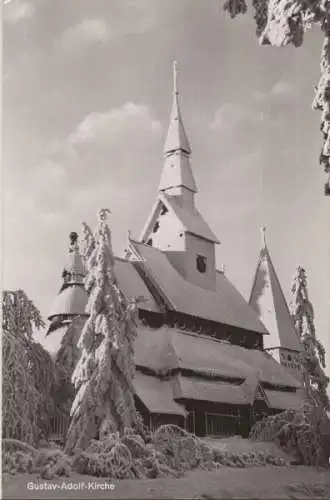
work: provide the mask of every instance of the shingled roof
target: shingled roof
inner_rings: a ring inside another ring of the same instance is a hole
[[[135,358],[140,396],[148,408],[152,407],[154,412],[162,407],[165,414],[173,410],[166,411],[166,407],[174,409],[169,402],[171,391],[173,400],[180,401],[189,400],[242,405],[252,405],[260,390],[265,394],[265,400],[269,408],[282,410],[290,408],[295,409],[301,406],[304,400],[300,391],[301,385],[278,363],[267,352],[256,350],[251,350],[206,337],[166,327],[155,329],[140,326],[138,332],[135,347]],[[262,391],[263,382],[272,385],[275,389]],[[159,402],[162,386],[164,390],[164,402]],[[148,369],[150,374],[147,378],[139,372]],[[143,395],[143,391],[150,391],[149,396]],[[166,375],[166,383],[160,380]],[[159,389],[159,397],[155,396]]]
[[[132,262],[120,258],[116,258],[114,268],[115,275],[117,279],[119,287],[128,299],[138,298],[139,297],[143,300],[140,305],[142,309],[154,312],[160,312],[160,309],[150,291],[134,266]]]
[[[187,412],[184,406],[184,401],[194,401],[244,406],[253,405],[256,395],[250,400],[246,395],[243,389],[243,385],[235,385],[217,380],[210,380],[194,377],[189,377],[178,374],[166,380],[150,375],[146,375],[137,370],[133,381],[135,393],[144,404],[151,414],[172,414],[179,415],[187,417]],[[289,409],[300,409],[304,402],[303,396],[300,393],[288,392],[276,390],[268,391],[265,391],[265,402],[270,409],[284,410]]]
[[[223,324],[230,325],[243,329],[264,334],[269,334],[255,312],[246,302],[242,296],[237,290],[223,274],[217,273],[216,283],[217,291],[203,289],[185,280],[172,265],[168,259],[165,253],[153,247],[133,241],[131,241],[131,245],[140,256],[147,274],[156,284],[166,298],[172,309],[179,312]]]
[[[85,315],[85,308],[88,300],[88,296],[87,292],[82,285],[70,285],[60,291],[56,298],[51,311],[48,318],[51,320],[54,316],[71,315]]]
[[[136,394],[144,404],[151,414],[171,414],[180,415],[185,417],[187,413],[183,406],[174,401],[172,385],[170,381],[164,381],[153,376],[145,375],[138,371],[136,371],[133,381]]]
[[[215,380],[210,380],[178,375],[173,379],[173,392],[175,400],[190,400],[199,401],[240,405],[245,405],[248,403],[245,396],[242,386]]]
[[[254,386],[258,381],[276,386],[299,388],[301,384],[294,378],[270,355],[264,351],[248,349],[207,337],[166,327],[155,329],[139,326],[135,347],[135,362],[137,367],[146,368],[155,373],[163,373],[180,370],[189,370],[201,376],[234,379],[242,382],[246,381],[250,383],[253,378]]]
[[[266,390],[265,392],[268,400],[268,404],[269,408],[286,410],[288,409],[292,409],[296,410],[302,407],[305,401],[303,394],[299,391],[294,393],[275,391]]]
[[[159,199],[163,202],[167,209],[169,209],[173,211],[182,225],[183,230],[190,233],[217,244],[220,242],[203,218],[196,208],[188,211],[179,205],[173,196],[169,196],[164,193],[159,193]]]

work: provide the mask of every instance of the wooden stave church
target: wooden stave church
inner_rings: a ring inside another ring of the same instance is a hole
[[[196,185],[190,165],[191,148],[184,127],[180,108],[175,65],[172,111],[164,151],[164,166],[155,204],[139,239],[135,240],[129,235],[124,258],[115,258],[115,272],[119,286],[128,298],[139,298],[139,321],[135,350],[136,375],[134,381],[136,405],[148,427],[153,428],[164,423],[175,423],[199,435],[218,435],[239,434],[245,437],[254,423],[262,416],[300,407],[305,400],[299,361],[301,346],[293,325],[287,304],[264,238],[248,304],[222,271],[217,270],[215,260],[215,245],[220,243],[195,206]],[[68,326],[75,316],[87,317],[85,310],[88,297],[83,285],[85,273],[76,238],[71,241],[68,261],[63,273],[63,283],[49,316],[49,323],[45,344],[51,352],[56,352]]]

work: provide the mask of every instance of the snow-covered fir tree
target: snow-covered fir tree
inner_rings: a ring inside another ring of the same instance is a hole
[[[304,350],[302,357],[302,365],[304,373],[304,381],[309,398],[318,404],[322,404],[327,410],[329,407],[329,399],[327,395],[327,387],[329,383],[329,379],[325,374],[323,369],[326,367],[325,356],[325,350],[321,343],[316,336],[313,307],[308,296],[307,279],[306,272],[303,268],[299,266],[293,281],[292,289],[291,312],[296,329],[300,337]]]
[[[39,311],[22,289],[15,291],[4,291],[2,305],[2,392],[3,397],[2,416],[2,429],[3,437],[17,439],[36,445],[40,439],[47,438],[49,427],[49,421],[54,409],[55,372],[53,362],[48,352],[38,343],[34,341],[33,334],[45,326]]]
[[[304,39],[304,33],[313,26],[318,26],[324,34],[324,44],[321,53],[321,76],[316,89],[316,94],[313,107],[321,112],[321,130],[323,137],[323,144],[320,156],[320,163],[323,167],[327,177],[325,185],[325,194],[330,196],[330,0],[252,0],[256,25],[256,33],[260,44],[280,47],[292,44],[297,47],[302,46]],[[233,19],[239,14],[245,14],[247,10],[247,0],[224,0],[224,8]]]
[[[72,376],[81,355],[81,351],[78,345],[78,343],[86,320],[87,319],[79,316],[74,318],[68,327],[62,339],[60,347],[56,355],[55,364],[57,379],[56,404],[64,413],[69,413],[73,402],[75,393],[74,386],[72,383]]]
[[[82,259],[86,267],[87,267],[88,263],[88,261],[93,252],[95,248],[95,238],[89,226],[84,222],[82,224],[82,232],[80,240],[80,251]]]
[[[70,453],[77,449],[86,449],[91,439],[103,436],[116,431],[123,432],[126,427],[135,427],[138,419],[135,407],[132,381],[134,376],[134,343],[136,336],[136,304],[129,302],[119,288],[114,272],[114,256],[112,251],[110,230],[107,224],[107,210],[101,210],[95,235],[95,244],[89,256],[85,258],[87,270],[86,288],[89,293],[89,301],[87,307],[89,317],[86,322],[78,345],[82,353],[72,378],[77,392],[71,410],[72,417],[66,444],[66,451]],[[92,231],[86,230],[90,236]]]

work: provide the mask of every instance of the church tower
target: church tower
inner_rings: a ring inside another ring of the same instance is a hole
[[[184,126],[180,108],[177,78],[177,65],[174,61],[173,70],[173,100],[170,121],[164,148],[164,165],[159,186],[157,199],[140,237],[140,241],[164,251],[171,263],[186,280],[205,289],[215,290],[216,284],[215,246],[219,241],[196,208],[195,203],[195,196],[197,189],[190,163],[191,149]]]
[[[302,350],[298,335],[295,329],[288,306],[268,250],[266,239],[266,229],[262,226],[262,246],[251,292],[249,303],[256,312],[270,334],[269,336],[264,336],[264,349],[266,350],[298,380],[302,379],[299,357]]]

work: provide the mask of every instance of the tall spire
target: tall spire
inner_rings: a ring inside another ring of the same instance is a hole
[[[193,194],[197,192],[197,188],[190,165],[190,159],[191,149],[184,127],[182,117],[180,110],[179,101],[178,78],[177,63],[173,62],[173,101],[170,122],[164,148],[164,156],[165,154],[164,167],[160,181],[159,190],[169,195],[180,196],[183,203],[186,203],[189,198],[189,204],[191,208],[194,202],[193,198]]]
[[[266,228],[265,226],[261,226],[261,248],[265,250],[267,248],[266,239]]]
[[[191,150],[190,146],[184,127],[179,104],[178,76],[177,63],[175,60],[173,63],[173,100],[171,116],[170,123],[165,143],[164,152],[165,155],[170,154],[175,151],[182,151],[189,155],[191,154]]]
[[[179,94],[178,90],[177,81],[177,63],[175,60],[173,63],[173,91],[174,95],[178,95]]]

